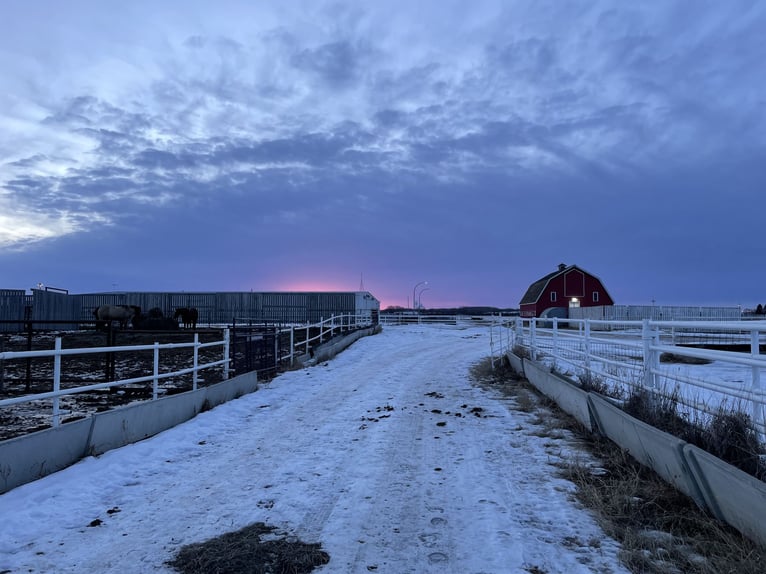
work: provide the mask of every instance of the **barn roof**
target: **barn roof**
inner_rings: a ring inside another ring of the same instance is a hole
[[[551,279],[567,269],[560,271],[558,270],[547,275],[535,282],[531,284],[520,302],[520,305],[532,303],[536,303],[546,286]]]
[[[536,303],[545,290],[546,287],[550,280],[571,270],[575,269],[592,277],[600,281],[598,278],[580,268],[576,265],[571,265],[567,266],[563,263],[559,265],[557,270],[532,283],[520,302],[520,305]],[[608,294],[602,284],[605,293]]]

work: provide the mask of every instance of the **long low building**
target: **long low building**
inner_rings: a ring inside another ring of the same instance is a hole
[[[135,305],[146,311],[159,307],[165,316],[172,316],[176,308],[193,307],[199,311],[198,324],[230,324],[235,321],[239,323],[301,324],[312,323],[338,315],[355,314],[376,324],[379,318],[380,302],[369,291],[343,292],[117,292],[73,294],[34,288],[29,296],[22,290],[0,290],[0,319],[11,321],[32,320],[39,329],[47,321],[73,321],[74,329],[76,322],[93,321],[93,310],[101,305]],[[21,330],[21,326],[6,324],[0,326],[0,330],[11,331]]]

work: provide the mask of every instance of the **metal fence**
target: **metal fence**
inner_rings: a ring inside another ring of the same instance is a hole
[[[766,321],[705,322],[701,321],[600,321],[565,319],[517,319],[497,322],[493,325],[491,341],[493,360],[509,351],[525,355],[581,382],[597,380],[604,383],[615,397],[624,397],[635,389],[644,389],[655,395],[667,397],[678,402],[689,417],[703,421],[725,409],[747,413],[762,436],[766,436],[766,391],[761,377],[766,362]]]
[[[27,403],[50,401],[54,427],[61,423],[60,400],[65,396],[152,382],[152,401],[158,398],[160,381],[191,374],[193,379],[192,390],[197,389],[198,373],[206,369],[223,368],[223,380],[234,374],[257,371],[259,379],[272,377],[281,366],[293,365],[299,357],[308,356],[310,361],[316,347],[338,336],[374,324],[368,314],[335,315],[314,324],[282,327],[259,324],[234,325],[231,330],[224,328],[221,340],[200,343],[199,333],[195,332],[193,342],[175,343],[156,343],[149,345],[116,345],[62,349],[62,336],[55,336],[53,349],[0,352],[0,378],[6,361],[28,361],[41,358],[50,358],[53,362],[49,392],[30,392],[29,384],[24,395],[0,399],[0,408]],[[63,378],[62,357],[102,354],[112,356],[150,350],[153,354],[153,371],[141,376],[115,380],[113,368],[110,380],[64,388],[61,383]],[[172,349],[190,349],[190,366],[161,373],[161,352]],[[218,346],[222,347],[221,359],[199,364],[200,350]],[[0,384],[0,397],[4,388]],[[129,330],[120,332],[131,334]]]

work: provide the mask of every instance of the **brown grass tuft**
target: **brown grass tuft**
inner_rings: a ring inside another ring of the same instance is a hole
[[[301,542],[293,537],[284,535],[278,538],[269,537],[269,540],[263,540],[263,535],[273,535],[275,528],[259,522],[245,527],[235,532],[227,533],[202,543],[186,545],[179,550],[175,558],[167,564],[183,574],[304,574],[313,571],[315,567],[329,563],[329,555],[321,549],[321,544]]]

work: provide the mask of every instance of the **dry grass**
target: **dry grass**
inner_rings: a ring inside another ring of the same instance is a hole
[[[690,499],[673,488],[652,471],[636,462],[627,454],[608,441],[591,440],[588,447],[598,461],[599,467],[580,461],[574,461],[560,472],[577,486],[576,496],[582,503],[596,512],[597,518],[606,533],[621,543],[621,560],[632,572],[651,574],[681,573],[700,574],[715,574],[726,573],[749,574],[763,573],[766,568],[766,552],[732,528],[715,520],[697,507]]]
[[[313,571],[315,567],[329,563],[329,555],[321,549],[320,544],[305,543],[287,535],[275,536],[275,528],[261,523],[254,523],[235,532],[230,532],[202,543],[188,545],[181,548],[174,559],[167,564],[183,574],[304,574]]]

